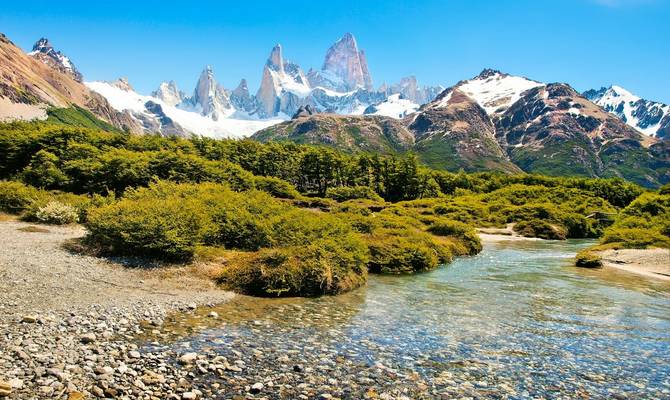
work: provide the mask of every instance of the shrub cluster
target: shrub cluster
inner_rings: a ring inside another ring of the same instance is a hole
[[[670,248],[670,194],[663,194],[662,191],[658,193],[644,193],[622,211],[612,226],[606,229],[601,240],[601,244],[608,244],[613,247],[632,248],[638,248],[659,247]]]
[[[75,208],[67,204],[56,201],[51,201],[44,206],[38,208],[35,214],[36,220],[42,223],[59,225],[75,223],[79,221],[79,214]]]
[[[296,208],[276,199],[261,191],[236,192],[224,186],[212,183],[197,184],[179,184],[168,182],[157,182],[148,187],[129,190],[124,198],[114,203],[90,211],[87,224],[92,242],[106,246],[115,253],[138,254],[166,259],[181,260],[192,258],[199,245],[217,246],[236,251],[236,256],[223,265],[219,281],[226,286],[254,295],[306,295],[333,294],[352,289],[366,283],[367,249],[349,225],[330,215],[319,215],[315,212]]]

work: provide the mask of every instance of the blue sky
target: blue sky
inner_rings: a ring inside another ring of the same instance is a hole
[[[174,79],[183,90],[191,92],[204,65],[212,65],[219,81],[229,88],[235,87],[242,76],[248,79],[252,92],[257,89],[265,61],[273,44],[282,43],[285,57],[298,63],[306,70],[320,67],[327,48],[346,31],[354,33],[361,48],[365,50],[375,85],[396,81],[404,75],[415,74],[421,83],[449,85],[478,74],[485,66],[547,82],[568,82],[579,90],[617,83],[643,97],[670,103],[670,0],[590,0],[446,1],[301,1],[209,1],[175,2],[146,0],[140,1],[80,2],[26,1],[4,1],[0,8],[0,30],[26,50],[41,36],[47,36],[58,49],[69,55],[88,80],[109,80],[126,75],[139,92],[148,93],[164,80]]]

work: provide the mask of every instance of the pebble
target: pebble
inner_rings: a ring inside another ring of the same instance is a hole
[[[190,353],[186,353],[180,356],[179,359],[179,363],[184,364],[189,364],[194,362],[197,358],[197,354],[192,352]]]
[[[38,319],[35,315],[26,315],[22,318],[21,322],[26,323],[35,323],[39,320]]]
[[[94,333],[85,333],[80,336],[80,341],[85,344],[92,343],[96,341],[97,337]]]

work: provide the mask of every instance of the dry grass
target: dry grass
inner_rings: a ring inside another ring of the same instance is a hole
[[[17,217],[13,215],[2,213],[0,213],[0,222],[13,221],[17,220]]]
[[[16,229],[23,232],[38,233],[46,233],[50,232],[48,229],[41,227],[33,225],[29,225],[31,226],[27,226]]]

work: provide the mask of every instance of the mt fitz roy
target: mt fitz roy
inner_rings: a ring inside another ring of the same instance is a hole
[[[308,106],[316,112],[350,115],[372,114],[400,118],[416,110],[423,104],[431,100],[445,88],[439,87],[419,86],[415,76],[403,77],[398,84],[383,84],[375,91],[364,51],[359,49],[356,38],[348,32],[328,49],[321,70],[310,69],[307,73],[297,64],[286,59],[280,43],[273,47],[263,68],[260,86],[255,94],[251,94],[246,80],[242,79],[236,88],[232,90],[225,88],[217,82],[213,68],[208,66],[203,70],[192,93],[188,94],[178,88],[174,81],[163,82],[150,96],[142,96],[119,82],[85,82],[90,89],[102,95],[119,111],[129,112],[143,127],[144,131],[184,135],[195,134],[218,137],[244,137],[273,124],[290,118],[303,107]]]

